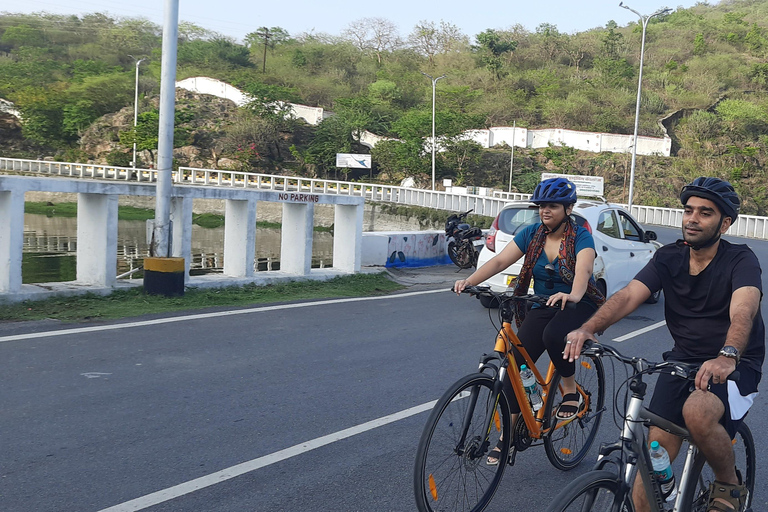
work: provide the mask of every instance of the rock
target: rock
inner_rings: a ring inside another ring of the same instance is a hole
[[[237,170],[240,166],[240,162],[227,158],[219,158],[216,168],[226,170]]]

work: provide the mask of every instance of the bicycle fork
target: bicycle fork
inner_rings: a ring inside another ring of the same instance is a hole
[[[506,375],[506,368],[502,366],[499,370],[494,382],[492,397],[493,402],[486,412],[486,416],[483,425],[485,425],[484,436],[482,443],[469,453],[467,455],[473,460],[484,455],[488,450],[490,443],[490,436],[493,426],[498,421],[497,416],[498,405],[502,395],[503,385],[503,379]],[[461,436],[455,450],[458,456],[464,455],[466,439],[472,421],[473,413],[477,404],[480,386],[475,386],[470,393],[468,406],[462,423]]]

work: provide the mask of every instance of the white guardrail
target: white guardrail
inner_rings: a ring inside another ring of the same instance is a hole
[[[368,200],[455,211],[464,211],[473,209],[475,214],[495,217],[504,205],[512,200],[525,200],[530,198],[530,194],[510,193],[494,191],[494,197],[475,195],[454,194],[446,192],[369,183],[339,181],[264,174],[237,171],[181,167],[174,173],[173,180],[176,185],[194,185],[247,188],[298,193],[335,194],[363,197]],[[0,157],[0,170],[59,176],[145,182],[151,183],[156,181],[158,171],[151,169],[137,169],[105,165],[57,162],[4,158]],[[633,205],[630,213],[641,223],[671,227],[681,227],[683,209]],[[768,240],[768,217],[740,215],[736,222],[728,231],[729,235]]]

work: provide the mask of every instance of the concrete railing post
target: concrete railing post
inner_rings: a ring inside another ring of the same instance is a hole
[[[17,293],[21,290],[22,280],[21,268],[23,244],[24,212],[24,192],[20,190],[12,190],[10,191],[0,191],[0,240],[0,292],[7,293]]]
[[[314,204],[296,203],[284,203],[283,208],[281,242],[281,271],[299,275],[309,275],[311,268],[313,229]]]
[[[256,220],[256,200],[226,200],[225,213],[224,264],[223,274],[234,277],[253,277],[254,273]]]
[[[113,194],[78,193],[77,226],[77,260],[76,269],[78,283],[108,287],[112,287],[116,283],[117,253],[117,228],[118,196]]]
[[[361,270],[362,250],[363,205],[335,205],[333,248],[333,267],[339,270],[353,273]]]
[[[191,244],[192,224],[193,202],[192,198],[182,197],[173,197],[171,200],[171,206],[170,215],[172,226],[172,257],[180,257],[185,259],[185,283],[189,281],[189,272],[192,255]]]

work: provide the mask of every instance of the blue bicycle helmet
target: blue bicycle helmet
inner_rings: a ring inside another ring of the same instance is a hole
[[[546,203],[557,203],[565,205],[576,203],[577,199],[576,186],[570,180],[560,177],[556,177],[545,180],[539,183],[534,191],[531,201],[535,204]]]
[[[701,197],[713,201],[719,208],[725,217],[730,217],[734,222],[739,214],[741,202],[733,187],[729,182],[713,177],[699,177],[689,184],[683,187],[679,198],[684,206],[691,196]]]

